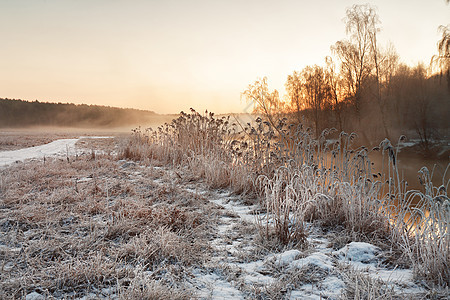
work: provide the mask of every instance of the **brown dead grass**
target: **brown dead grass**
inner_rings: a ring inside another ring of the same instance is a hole
[[[338,226],[347,241],[369,241],[389,253],[388,265],[411,265],[417,278],[425,280],[428,285],[448,289],[449,283],[449,245],[448,224],[449,220],[448,197],[449,180],[443,177],[441,186],[436,186],[431,182],[432,174],[425,168],[421,168],[423,191],[408,190],[406,182],[400,176],[397,156],[399,148],[386,139],[377,147],[370,149],[362,146],[355,149],[353,143],[356,135],[342,132],[338,135],[332,130],[324,130],[318,138],[313,138],[312,131],[302,125],[288,124],[286,119],[279,120],[275,123],[258,117],[251,123],[237,125],[230,122],[229,118],[216,118],[213,113],[201,114],[192,109],[190,115],[182,112],[180,117],[156,129],[135,129],[132,137],[119,148],[119,155],[124,158],[143,161],[154,161],[179,168],[183,165],[213,188],[228,188],[237,194],[241,193],[258,196],[267,217],[260,220],[260,231],[267,244],[279,244],[283,246],[306,247],[308,232],[306,222],[314,221],[325,228]],[[383,165],[378,174],[370,158],[372,153],[381,151]],[[419,215],[414,220],[408,215]],[[403,140],[402,135],[396,145]],[[422,203],[418,207],[412,203]]]
[[[0,298],[20,298],[34,291],[46,296],[60,298],[95,294],[99,297],[107,297],[110,292],[122,299],[189,299],[195,294],[184,284],[190,269],[203,263],[209,250],[205,237],[210,227],[206,220],[212,213],[207,207],[209,201],[181,190],[171,183],[171,177],[163,170],[126,165],[108,155],[97,155],[94,159],[88,154],[69,161],[57,159],[16,165],[0,171]],[[157,178],[161,179],[158,184],[153,181]]]

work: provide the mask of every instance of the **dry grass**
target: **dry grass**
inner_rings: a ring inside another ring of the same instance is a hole
[[[231,124],[229,118],[215,118],[214,114],[210,113],[203,116],[193,111],[191,115],[182,112],[180,117],[171,123],[160,127],[156,130],[148,129],[144,130],[136,129],[128,142],[122,146],[120,157],[124,158],[144,161],[149,160],[174,166],[187,166],[192,173],[205,179],[209,187],[231,187],[235,192],[242,193],[253,191],[252,184],[253,176],[249,176],[250,170],[247,165],[235,159],[236,150],[232,148],[234,144],[230,137],[237,135],[237,124]]]
[[[435,187],[431,181],[431,176],[427,168],[423,167],[420,173],[424,187],[424,191],[409,191],[405,193],[403,201],[407,206],[402,212],[401,217],[403,221],[396,224],[396,227],[403,230],[403,248],[411,260],[417,279],[425,279],[431,287],[435,285],[440,286],[450,287],[450,240],[449,236],[450,228],[450,200],[448,196],[447,191],[450,182],[443,181],[441,186]]]
[[[350,267],[342,267],[341,271],[342,271],[340,275],[345,283],[346,287],[342,298],[345,299],[405,299],[405,297],[397,295],[394,290],[392,286],[382,280],[374,279],[360,271],[354,269]]]
[[[193,111],[156,130],[136,130],[127,145],[122,148],[121,157],[143,160],[156,160],[161,163],[187,167],[198,177],[203,178],[212,187],[227,187],[235,192],[258,195],[263,212],[260,219],[260,234],[271,244],[275,235],[279,244],[299,247],[306,246],[306,235],[305,222],[314,221],[326,228],[340,227],[347,240],[372,242],[390,253],[390,264],[405,264],[406,259],[412,263],[417,277],[425,280],[430,284],[444,288],[449,286],[449,237],[448,233],[449,213],[448,182],[444,182],[440,188],[433,187],[430,180],[426,181],[424,191],[407,191],[406,186],[399,175],[398,167],[397,150],[388,140],[384,140],[379,147],[370,150],[363,147],[351,149],[355,135],[342,133],[337,135],[332,131],[324,131],[318,139],[314,139],[310,130],[301,126],[288,125],[286,119],[275,122],[268,122],[258,117],[253,124],[242,125],[230,124],[229,119],[216,119],[213,114],[202,115]],[[382,151],[384,159],[383,170],[376,175],[369,157],[371,151]],[[420,207],[411,205],[413,198],[419,198]],[[414,221],[405,221],[410,216],[419,215]]]
[[[176,287],[166,284],[150,279],[143,274],[139,274],[137,278],[127,287],[119,287],[119,299],[128,300],[135,299],[158,300],[186,300],[191,299],[195,296],[191,291]]]
[[[190,299],[194,292],[185,286],[185,279],[189,276],[191,267],[202,265],[209,250],[206,238],[210,228],[206,220],[213,217],[207,208],[208,202],[199,197],[195,197],[169,183],[164,171],[138,168],[116,160],[108,155],[83,155],[70,161],[57,159],[16,165],[0,171],[0,299],[20,298],[34,291],[46,296],[59,298],[88,296],[107,297],[111,294],[117,295],[122,299]],[[163,180],[158,184],[154,182],[155,177]]]
[[[259,224],[240,224],[229,237],[230,241],[241,240],[234,258],[243,262],[261,259],[271,252],[283,251],[290,248],[307,249],[308,225],[313,221],[334,237],[331,241],[336,249],[352,241],[366,241],[381,247],[389,255],[384,263],[391,265],[412,265],[417,278],[441,296],[449,285],[448,182],[444,181],[440,187],[434,187],[428,170],[422,169],[423,191],[407,191],[399,176],[394,147],[386,140],[380,145],[385,157],[385,171],[375,179],[367,148],[351,149],[352,135],[341,134],[333,140],[327,140],[327,131],[317,140],[313,139],[308,129],[288,125],[280,121],[277,131],[261,119],[242,128],[241,132],[225,118],[217,119],[211,114],[203,116],[194,112],[154,131],[136,131],[119,146],[119,157],[140,160],[140,164],[118,160],[107,150],[92,156],[89,152],[70,159],[54,159],[17,165],[0,171],[0,298],[20,298],[34,291],[49,297],[109,297],[113,295],[123,299],[186,299],[195,297],[195,292],[189,283],[192,268],[204,267],[213,252],[206,241],[215,235],[211,231],[216,215],[213,206],[201,195],[182,190],[181,186],[200,179],[213,188],[226,188],[246,195],[247,203],[259,203]],[[243,286],[245,294],[263,299],[288,297],[290,291],[305,284],[320,285],[324,270],[309,266],[291,272],[274,266],[269,270],[276,279],[272,285]],[[345,270],[346,298],[397,298],[388,284],[371,279],[353,270]],[[81,141],[93,151],[113,148],[109,140]],[[242,279],[238,271],[225,268],[221,271],[236,282]],[[142,168],[145,164],[167,166],[171,168]]]

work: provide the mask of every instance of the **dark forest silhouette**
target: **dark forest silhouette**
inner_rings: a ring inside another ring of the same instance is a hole
[[[133,125],[143,125],[153,123],[157,123],[167,119],[167,116],[163,116],[151,111],[132,109],[127,109],[103,106],[83,104],[79,105],[67,103],[47,103],[36,101],[31,102],[23,100],[5,99],[0,99],[0,127],[7,127],[11,128],[18,127],[45,126],[72,127],[117,127]]]

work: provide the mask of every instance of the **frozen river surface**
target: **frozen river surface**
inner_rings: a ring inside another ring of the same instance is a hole
[[[0,151],[0,167],[4,167],[9,165],[17,161],[23,161],[27,159],[38,159],[46,157],[55,156],[68,156],[75,155],[75,145],[77,141],[83,138],[112,138],[110,137],[79,137],[81,138],[69,139],[62,139],[56,140],[47,144],[33,147],[10,151]]]

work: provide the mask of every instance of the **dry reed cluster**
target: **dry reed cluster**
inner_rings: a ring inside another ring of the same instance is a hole
[[[397,149],[386,139],[379,146],[369,150],[364,147],[353,149],[351,144],[356,135],[325,130],[316,140],[311,130],[300,125],[289,124],[285,118],[276,122],[258,117],[252,124],[231,123],[229,117],[215,118],[213,113],[200,114],[193,110],[190,114],[182,113],[178,119],[155,130],[136,129],[127,144],[122,147],[121,156],[129,159],[158,161],[162,163],[187,167],[195,176],[203,178],[211,187],[229,188],[236,193],[246,193],[258,196],[262,208],[259,218],[260,235],[268,239],[275,236],[280,244],[301,247],[306,246],[307,223],[312,221],[328,229],[340,228],[349,240],[367,241],[391,250],[391,263],[395,265],[403,261],[412,265],[418,279],[423,279],[431,286],[448,288],[450,284],[450,239],[449,234],[450,204],[447,192],[449,183],[444,180],[439,187],[433,186],[429,172],[426,168],[422,169],[423,190],[408,190],[398,171]],[[383,158],[383,170],[376,172],[369,157],[373,151],[381,151]]]

